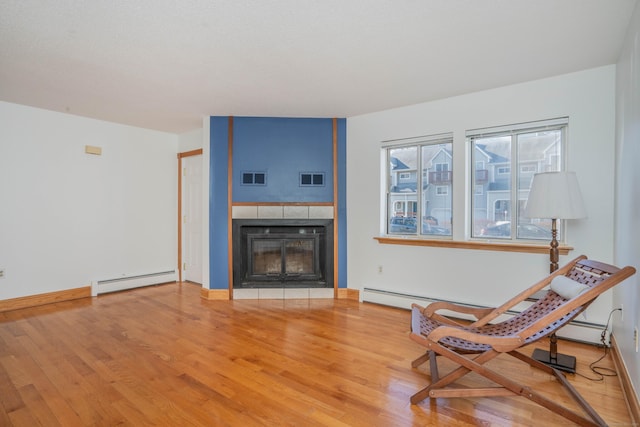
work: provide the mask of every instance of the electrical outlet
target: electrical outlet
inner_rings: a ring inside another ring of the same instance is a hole
[[[0,268],[0,279],[4,278],[5,276],[5,270],[4,268]]]
[[[637,325],[634,329],[634,336],[633,334],[635,350],[637,352],[639,351],[638,334],[638,329]]]
[[[383,273],[383,267],[384,266],[380,265],[378,267],[378,273],[381,274]]]

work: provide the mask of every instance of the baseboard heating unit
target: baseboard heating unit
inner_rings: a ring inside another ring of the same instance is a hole
[[[446,300],[401,293],[385,290],[369,288],[364,287],[362,294],[362,301],[401,308],[410,309],[412,302],[425,306],[432,302],[444,301],[470,307],[485,308],[481,306]],[[602,331],[605,329],[605,325],[593,323],[581,320],[584,316],[580,315],[574,320],[557,331],[557,336],[576,341],[594,344],[600,344]],[[525,309],[528,304],[524,303],[514,307],[515,311],[510,311],[497,318],[496,321],[502,321]],[[466,320],[476,320],[472,316],[444,310],[440,314]],[[610,331],[606,331],[605,341],[609,343],[609,335]]]
[[[170,270],[168,271],[158,272],[138,275],[124,276],[116,278],[94,281],[91,282],[91,288],[92,296],[96,296],[100,294],[119,291],[141,287],[171,282],[175,282],[177,278],[175,270]]]

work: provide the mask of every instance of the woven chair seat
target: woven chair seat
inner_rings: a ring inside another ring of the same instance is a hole
[[[544,296],[522,312],[503,322],[476,327],[468,326],[461,326],[461,329],[472,333],[498,337],[515,336],[519,335],[521,331],[530,326],[543,316],[552,312],[568,300],[552,291],[548,291]],[[524,338],[524,343],[529,344],[549,335],[570,321],[587,307],[582,306],[573,310],[558,320],[541,328],[538,332]],[[440,343],[452,349],[466,353],[477,353],[489,350],[492,346],[453,337],[441,338]],[[434,319],[420,316],[420,334],[427,336],[435,329],[444,324]]]

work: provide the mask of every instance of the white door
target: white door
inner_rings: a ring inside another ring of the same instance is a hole
[[[203,227],[202,223],[203,219],[202,214],[202,155],[195,155],[182,158],[182,242],[183,272],[182,276],[184,280],[202,284],[202,233]]]

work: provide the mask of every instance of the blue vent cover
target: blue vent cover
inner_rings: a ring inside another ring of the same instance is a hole
[[[266,172],[242,172],[242,177],[241,181],[242,185],[266,185]]]
[[[325,172],[301,172],[299,178],[300,182],[300,186],[325,186]]]

